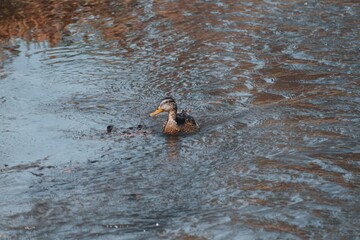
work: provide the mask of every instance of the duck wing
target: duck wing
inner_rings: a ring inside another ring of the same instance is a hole
[[[180,112],[182,113],[177,113],[176,118],[176,120],[175,118],[177,124],[179,125],[183,125],[187,123],[191,123],[190,124],[196,125],[196,123],[193,117],[189,115],[184,111]]]

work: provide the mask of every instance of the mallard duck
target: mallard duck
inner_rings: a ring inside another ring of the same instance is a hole
[[[157,115],[162,112],[168,112],[168,118],[165,122],[163,126],[163,131],[165,134],[174,135],[181,133],[191,133],[196,132],[199,128],[198,124],[195,121],[193,117],[189,115],[184,111],[180,112],[182,113],[177,113],[177,105],[175,101],[172,97],[164,97],[166,98],[162,99],[158,107],[155,111],[150,114],[151,118]]]

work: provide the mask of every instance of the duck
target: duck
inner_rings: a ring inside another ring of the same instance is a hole
[[[158,107],[154,112],[150,113],[150,116],[153,117],[163,112],[167,112],[168,116],[167,120],[163,123],[163,132],[168,135],[188,134],[196,132],[199,130],[199,126],[196,122],[193,117],[188,114],[184,111],[177,113],[177,105],[175,101],[172,97],[164,97],[161,101]]]

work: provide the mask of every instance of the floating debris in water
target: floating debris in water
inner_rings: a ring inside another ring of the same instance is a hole
[[[111,133],[113,129],[113,125],[108,125],[107,128],[107,133]]]
[[[146,134],[153,132],[151,131],[144,130],[146,129],[146,126],[140,124],[135,127],[131,127],[120,129],[121,128],[117,128],[112,125],[108,125],[106,129],[107,134],[113,133],[117,133],[117,135],[119,135],[131,137],[138,135],[148,135]]]

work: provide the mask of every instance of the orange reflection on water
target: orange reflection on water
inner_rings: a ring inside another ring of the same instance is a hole
[[[69,0],[63,1],[31,0],[24,1],[22,0],[5,0],[0,3],[0,39],[4,40],[8,40],[12,38],[20,38],[29,41],[34,41],[39,42],[48,41],[51,47],[57,45],[61,40],[62,34],[67,31],[67,25],[75,23],[89,23],[95,25],[101,24],[105,26],[110,21],[114,21],[113,25],[105,30],[105,35],[120,36],[126,29],[125,25],[120,22],[130,19],[126,16],[128,12],[126,8],[134,5],[134,1],[122,1],[121,4],[113,4],[109,1],[91,0],[83,0],[73,1]],[[109,20],[109,18],[114,17],[115,13],[117,17],[116,20]],[[101,21],[95,21],[99,19]]]

